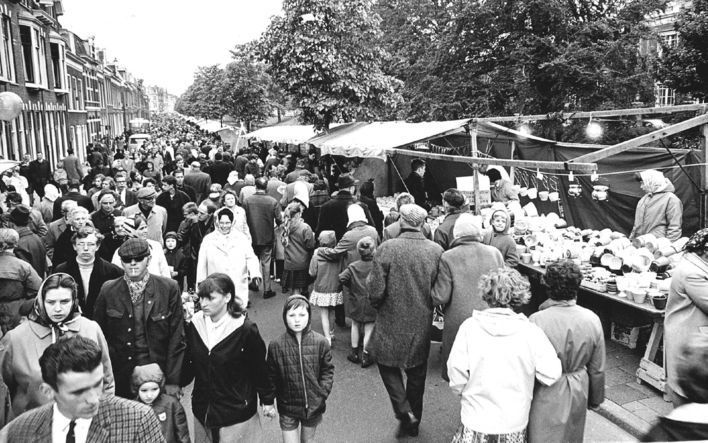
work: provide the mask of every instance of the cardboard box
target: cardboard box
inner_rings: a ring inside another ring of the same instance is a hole
[[[612,322],[610,336],[612,341],[623,345],[631,349],[635,349],[640,345],[646,344],[651,333],[652,325],[647,325],[632,327]]]

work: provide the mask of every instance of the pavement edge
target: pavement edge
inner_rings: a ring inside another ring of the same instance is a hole
[[[596,411],[600,415],[618,426],[633,436],[638,439],[647,433],[652,425],[623,408],[615,402],[605,399],[605,400]]]

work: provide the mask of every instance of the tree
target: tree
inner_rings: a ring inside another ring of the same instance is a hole
[[[418,120],[445,119],[479,116],[541,113],[574,110],[590,110],[631,105],[638,95],[645,100],[652,98],[653,84],[647,60],[637,50],[639,40],[648,33],[644,16],[663,7],[665,0],[530,0],[524,1],[504,0],[431,2],[419,0],[385,0],[380,5],[384,34],[388,36],[386,48],[391,52],[394,63],[387,64],[386,72],[404,80],[403,96],[406,100],[407,117]],[[400,10],[407,10],[406,18],[399,18]]]
[[[657,79],[667,86],[674,89],[680,93],[689,94],[694,98],[702,100],[708,99],[708,38],[708,0],[693,0],[693,5],[681,11],[674,26],[678,34],[678,41],[677,46],[671,47],[662,42],[663,55],[657,66]]]
[[[226,113],[225,107],[222,100],[225,92],[225,72],[217,65],[212,65],[198,68],[195,74],[194,81],[180,98],[176,106],[176,111],[186,115],[208,119],[220,120]]]
[[[292,97],[295,103],[302,111],[302,120],[319,128],[327,128],[331,122],[382,117],[394,112],[401,99],[396,90],[400,85],[398,81],[382,72],[381,66],[387,55],[380,45],[381,32],[379,25],[380,19],[373,9],[374,0],[353,0],[341,1],[319,0],[283,0],[284,17],[274,17],[259,41],[258,48],[260,56],[268,65],[268,71],[279,86]]]

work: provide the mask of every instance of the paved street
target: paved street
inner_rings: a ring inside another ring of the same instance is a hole
[[[333,346],[335,369],[334,389],[328,401],[328,407],[322,424],[318,430],[318,442],[394,442],[397,424],[384,388],[375,365],[363,370],[345,359],[349,349],[348,329],[338,328]],[[406,441],[433,442],[448,442],[453,434],[459,421],[459,403],[440,376],[439,344],[433,343],[430,356],[423,417],[419,436]],[[268,301],[259,296],[251,293],[252,307],[249,311],[250,318],[256,322],[266,343],[285,331],[282,319],[282,307],[285,297],[281,295]],[[586,441],[597,442],[635,441],[632,437],[617,426],[595,413],[590,411],[586,425]],[[280,441],[280,431],[277,418],[270,420],[262,417],[268,443]],[[191,431],[192,420],[189,396],[185,395],[184,405],[188,413]],[[313,318],[313,328],[320,331],[319,316],[315,311]]]

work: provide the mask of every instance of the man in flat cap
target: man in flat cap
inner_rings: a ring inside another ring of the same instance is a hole
[[[151,259],[149,243],[143,239],[131,238],[121,245],[118,251],[125,274],[121,277],[107,282],[102,287],[95,304],[93,319],[100,325],[107,341],[116,383],[116,395],[132,399],[130,380],[134,367],[157,362],[165,375],[165,392],[178,398],[181,394],[179,383],[185,348],[183,314],[180,292],[177,284],[174,280],[150,274],[147,269]]]
[[[396,418],[400,421],[399,436],[417,436],[421,418],[430,341],[430,331],[433,306],[431,294],[443,248],[423,235],[420,231],[428,213],[424,209],[414,204],[407,204],[400,207],[401,235],[382,243],[375,252],[372,270],[367,279],[370,303],[378,311],[370,346],[370,353],[378,365],[381,377],[391,400]],[[406,372],[407,382],[404,386],[402,371]]]
[[[167,212],[164,207],[155,205],[156,201],[157,193],[153,187],[143,187],[137,192],[138,203],[128,207],[123,210],[122,215],[129,218],[133,218],[137,214],[142,214],[147,219],[148,233],[148,238],[163,244],[163,236],[166,231],[167,225]]]

